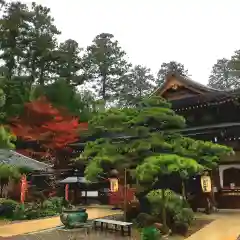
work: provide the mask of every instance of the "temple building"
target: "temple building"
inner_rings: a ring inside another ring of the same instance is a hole
[[[235,154],[231,156],[227,156],[222,159],[218,168],[213,174],[213,178],[215,198],[219,208],[240,208],[240,113],[240,89],[228,91],[224,91],[211,88],[195,82],[189,78],[172,74],[167,76],[164,84],[152,94],[163,97],[172,103],[172,106],[176,113],[183,116],[186,120],[187,128],[181,131],[183,135],[196,139],[210,141],[225,145],[230,146],[234,149]]]

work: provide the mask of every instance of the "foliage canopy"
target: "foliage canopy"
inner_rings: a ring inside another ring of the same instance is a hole
[[[184,118],[176,114],[171,108],[170,103],[158,97],[145,98],[136,108],[110,109],[104,113],[100,113],[90,121],[89,128],[93,133],[99,136],[101,135],[105,137],[87,144],[80,159],[87,161],[87,166],[85,172],[87,179],[92,180],[103,174],[107,174],[111,169],[115,168],[121,171],[125,168],[129,168],[136,169],[135,176],[138,180],[145,182],[153,182],[159,175],[166,174],[170,174],[173,172],[179,172],[180,176],[183,177],[202,171],[203,169],[216,167],[221,155],[231,153],[233,149],[209,142],[200,141],[185,137],[173,130],[185,128],[185,122]]]

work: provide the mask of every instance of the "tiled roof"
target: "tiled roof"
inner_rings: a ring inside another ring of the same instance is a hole
[[[40,162],[31,158],[30,158],[11,150],[1,149],[0,150],[0,164],[5,164],[14,165],[18,167],[26,167],[30,168],[34,170],[40,171],[45,170],[50,170],[51,168],[51,166],[47,164]]]
[[[60,183],[89,183],[89,181],[88,181],[83,177],[71,176],[73,177],[68,177],[63,180],[60,181]]]

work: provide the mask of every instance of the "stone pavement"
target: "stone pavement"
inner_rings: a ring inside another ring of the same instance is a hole
[[[0,240],[1,238],[2,237],[9,237],[26,234],[26,233],[30,233],[40,231],[47,229],[55,228],[56,227],[62,225],[59,216],[50,218],[36,220],[24,221],[16,223],[9,224],[1,226],[0,227]],[[87,206],[87,212],[89,216],[89,219],[101,218],[102,217],[113,215],[121,213],[121,211],[112,210],[109,208],[90,207],[89,209]]]
[[[237,240],[237,238],[240,234],[240,213],[234,212],[225,212],[211,215],[201,215],[197,217],[206,218],[217,219],[188,238],[186,240]],[[48,229],[52,229],[56,227],[61,225],[59,217],[54,217],[45,219],[20,222],[18,223],[8,224],[4,226],[0,226],[0,239],[4,239],[3,237],[11,237],[9,239],[14,239],[18,240],[27,239],[20,236],[29,233],[33,233],[38,231],[42,231]],[[113,215],[122,213],[120,211],[116,211],[106,208],[91,207],[86,209],[89,215],[89,219],[99,218],[101,217]],[[116,236],[107,236],[102,236],[98,239],[106,239],[104,240],[113,239],[123,239]],[[46,238],[52,240],[52,236],[44,234],[44,237],[48,236],[50,238]],[[98,240],[97,236],[93,235],[94,240]],[[33,237],[39,234],[33,234],[32,237]]]
[[[210,217],[214,217],[216,220],[211,223],[188,238],[186,239],[189,240],[237,240],[237,238],[240,234],[240,213],[238,212],[228,212],[224,213],[225,212],[216,214],[208,216]]]

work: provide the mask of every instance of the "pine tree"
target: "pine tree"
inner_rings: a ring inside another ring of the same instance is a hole
[[[216,167],[220,157],[224,154],[230,153],[232,149],[219,145],[210,142],[198,141],[176,134],[176,129],[182,129],[185,125],[185,121],[183,117],[175,114],[171,107],[170,103],[158,97],[144,99],[136,108],[111,109],[95,117],[89,124],[89,130],[99,137],[104,137],[92,142],[87,143],[83,153],[78,161],[87,161],[87,166],[85,172],[86,179],[95,180],[99,177],[109,177],[112,169],[117,169],[121,175],[126,167],[139,182],[141,187],[145,187],[144,196],[155,188],[155,183],[162,177],[173,173],[178,174],[180,179],[184,179],[202,171],[206,168],[212,168]],[[163,224],[167,224],[164,216],[164,220]]]
[[[71,39],[69,39],[62,43],[61,43],[58,49],[58,53],[59,57],[57,65],[57,73],[60,78],[63,78],[67,80],[68,84],[75,86],[81,85],[87,78],[82,70],[83,68],[83,64],[82,59],[80,56],[82,49],[80,49],[77,42]]]
[[[208,86],[209,86],[216,89],[224,90],[228,90],[236,88],[238,84],[237,81],[237,79],[234,75],[233,77],[232,71],[230,67],[230,62],[228,59],[224,58],[223,59],[219,59],[217,62],[212,68],[211,74],[209,78]]]
[[[118,94],[119,90],[122,85],[122,78],[127,71],[128,71],[130,66],[126,60],[126,54],[119,45],[118,41],[114,40],[114,35],[106,33],[101,33],[95,37],[92,44],[88,47],[84,57],[84,69],[85,73],[89,76],[89,83],[93,85],[99,98],[105,101],[104,102],[115,99],[113,98],[119,95]]]
[[[170,61],[170,62],[162,64],[160,70],[158,71],[157,78],[157,82],[158,86],[160,86],[164,83],[165,79],[168,74],[173,74],[180,75],[184,77],[187,76],[185,77],[189,76],[188,70],[186,69],[185,69],[184,65],[175,61]]]
[[[148,96],[154,89],[156,85],[155,83],[155,79],[149,68],[142,66],[138,65],[131,69],[129,73],[125,75],[124,79],[124,83],[120,92],[119,97],[119,101],[121,106],[132,106],[137,104],[144,97]]]

